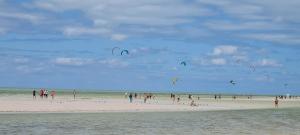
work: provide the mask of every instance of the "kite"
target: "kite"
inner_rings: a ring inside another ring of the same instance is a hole
[[[120,50],[120,48],[118,47],[114,47],[111,52],[112,52],[112,55],[114,55],[116,50]]]
[[[179,78],[175,77],[173,78],[172,79],[172,84],[175,85],[177,83],[178,79]]]
[[[235,86],[236,82],[232,80],[230,82],[233,86],[234,84]]]
[[[129,51],[127,50],[122,50],[121,55],[125,54],[128,55],[129,53]]]
[[[188,64],[184,61],[183,61],[179,64],[185,66]]]

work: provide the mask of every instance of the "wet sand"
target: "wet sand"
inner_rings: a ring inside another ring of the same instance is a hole
[[[214,98],[208,97],[201,97],[200,100],[194,98],[195,103],[198,106],[190,106],[191,101],[186,97],[182,97],[180,102],[175,102],[166,95],[158,95],[153,99],[147,101],[147,103],[144,103],[143,98],[133,98],[133,103],[129,103],[129,99],[125,98],[124,95],[104,96],[83,95],[83,96],[78,95],[76,99],[74,100],[72,95],[65,94],[57,97],[53,100],[49,96],[47,99],[38,97],[34,100],[31,95],[27,94],[13,94],[15,95],[0,94],[0,113],[11,112],[55,112],[59,113],[64,112],[68,113],[73,112],[155,112],[178,111],[199,111],[222,110],[233,110],[256,109],[263,109],[274,108],[274,97],[254,97],[251,99],[243,98],[239,98],[235,100],[229,97],[215,100]],[[300,107],[300,99],[287,99],[283,100],[279,100],[279,108],[295,108]]]

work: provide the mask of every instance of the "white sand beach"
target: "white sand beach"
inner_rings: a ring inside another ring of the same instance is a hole
[[[235,100],[229,97],[215,100],[214,98],[208,97],[201,97],[200,100],[193,98],[197,106],[190,106],[191,100],[182,97],[180,102],[173,103],[173,100],[166,96],[167,95],[162,96],[158,95],[153,99],[147,101],[147,103],[143,103],[143,99],[133,99],[133,103],[129,103],[129,100],[122,95],[118,96],[110,97],[106,97],[82,96],[78,95],[78,96],[74,101],[72,95],[67,95],[57,96],[53,101],[50,96],[48,99],[37,97],[34,100],[31,95],[20,94],[14,95],[6,95],[2,94],[0,97],[0,112],[69,112],[134,112],[144,112],[148,111],[152,112],[171,111],[198,111],[221,110],[230,110],[253,109],[261,109],[274,108],[274,97],[253,97],[253,99],[242,98],[238,98]],[[279,100],[279,108],[300,107],[300,98],[296,99],[287,99]]]

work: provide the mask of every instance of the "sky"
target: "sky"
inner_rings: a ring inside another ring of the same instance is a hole
[[[221,0],[92,0],[0,0],[0,87],[17,87],[110,90],[127,91],[131,90],[140,91],[218,93],[263,94],[300,94],[300,17],[300,0]],[[129,54],[120,55],[122,50],[128,50]],[[172,78],[178,78],[174,86],[172,82]],[[235,85],[231,84],[231,80],[235,81]],[[184,61],[187,65],[179,64]]]

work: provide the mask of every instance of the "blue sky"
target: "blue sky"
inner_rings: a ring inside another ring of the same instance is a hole
[[[89,0],[85,1],[77,0],[26,0],[22,1],[14,0],[0,0],[0,87],[25,87],[70,88],[112,90],[125,90],[162,91],[166,92],[173,91],[210,93],[283,94],[287,93],[300,94],[300,45],[300,2],[296,0],[283,1],[263,0],[137,0]],[[119,55],[122,49],[130,51],[129,55]],[[178,77],[177,85],[172,85],[172,77]],[[121,50],[116,50],[113,56],[111,52],[113,47],[119,47]],[[229,80],[234,80],[236,85],[229,84]],[[187,66],[179,65],[182,61],[186,62]]]

